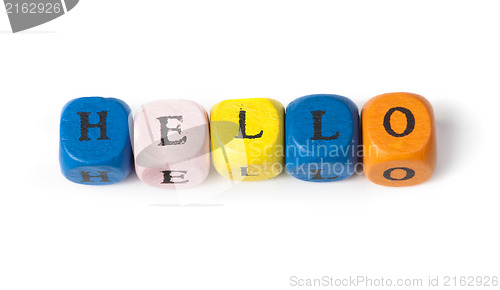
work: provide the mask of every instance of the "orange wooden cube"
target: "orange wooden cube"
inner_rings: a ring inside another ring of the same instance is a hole
[[[436,162],[436,137],[434,115],[431,104],[422,96],[410,93],[389,93],[374,97],[366,103],[362,111],[363,159],[365,173],[369,180],[377,184],[396,187],[416,185],[427,180],[432,176]]]

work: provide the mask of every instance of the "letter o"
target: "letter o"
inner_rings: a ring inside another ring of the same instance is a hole
[[[396,168],[391,168],[387,170],[383,173],[383,176],[387,179],[393,181],[401,181],[408,180],[414,177],[415,175],[415,171],[412,169],[405,167],[394,167]],[[399,170],[397,169],[406,171],[406,176],[400,179],[393,178],[391,175],[391,173],[395,170]]]
[[[388,134],[389,134],[395,137],[403,137],[408,135],[414,130],[415,126],[415,118],[412,112],[408,109],[401,107],[394,107],[389,110],[384,117],[383,125]],[[392,114],[396,111],[399,111],[405,114],[407,121],[407,126],[404,132],[399,134],[395,132],[392,128],[391,123],[391,118]]]

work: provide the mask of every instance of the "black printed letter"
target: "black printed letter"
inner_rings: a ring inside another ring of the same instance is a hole
[[[415,175],[415,171],[412,169],[405,167],[397,167],[395,168],[391,168],[387,170],[383,173],[383,176],[387,179],[393,181],[401,181],[408,180],[414,177]],[[400,179],[393,178],[391,175],[391,173],[395,170],[402,170],[406,171],[406,176]]]
[[[180,116],[164,116],[166,117],[162,117],[156,118],[160,121],[161,137],[161,141],[159,145],[157,146],[176,145],[180,145],[185,144],[187,140],[187,136],[181,137],[183,138],[173,141],[168,140],[168,135],[169,131],[175,131],[181,134],[180,124],[175,127],[176,128],[167,127],[168,120],[171,119],[175,119],[182,123],[184,117]]]
[[[241,169],[241,176],[259,176],[257,175],[249,175],[248,172],[248,167],[243,167],[239,168]]]
[[[389,134],[395,137],[403,137],[410,134],[414,129],[415,127],[415,120],[414,116],[411,111],[405,108],[401,107],[394,107],[389,110],[386,114],[384,118],[383,125],[388,134]],[[407,126],[404,132],[400,134],[397,133],[392,129],[391,124],[391,118],[392,114],[396,111],[399,111],[405,114],[407,121]]]
[[[88,129],[91,128],[99,128],[100,130],[100,137],[96,140],[108,140],[106,123],[107,111],[103,111],[97,113],[99,116],[99,123],[95,124],[90,124],[89,122],[89,118],[90,112],[80,112],[76,113],[80,116],[81,122],[81,136],[78,141],[89,141],[90,139],[88,136]]]
[[[163,174],[163,180],[162,184],[172,184],[187,183],[188,181],[189,180],[185,180],[177,182],[172,181],[172,178],[177,178],[184,179],[185,175],[188,172],[186,171],[168,170],[164,170],[166,171],[161,171]],[[172,172],[174,172],[183,173],[177,176],[172,176]]]
[[[316,111],[310,111],[313,116],[314,121],[313,125],[314,131],[314,136],[310,139],[313,140],[333,140],[338,138],[339,136],[339,132],[336,133],[332,136],[327,137],[322,135],[322,117],[325,113],[325,111],[323,110],[320,110]]]
[[[261,132],[255,135],[247,135],[246,132],[246,111],[244,111],[240,109],[239,116],[239,129],[240,129],[239,133],[235,138],[243,139],[245,138],[250,139],[254,139],[262,137],[263,133],[263,130],[259,131]]]
[[[110,171],[98,171],[99,175],[90,175],[90,172],[86,171],[81,171],[80,173],[82,178],[82,182],[94,182],[90,179],[92,178],[96,178],[100,177],[101,178],[100,182],[111,182],[108,177],[108,172]]]
[[[312,180],[320,180],[324,179],[321,174],[322,170],[323,169],[312,169],[310,170],[313,175]],[[335,177],[325,178],[331,180],[336,179],[339,177],[337,176],[333,176]]]

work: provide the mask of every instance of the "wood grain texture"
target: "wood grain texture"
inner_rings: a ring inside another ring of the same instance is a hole
[[[160,188],[171,189],[179,189],[193,187],[203,182],[208,175],[210,168],[210,157],[208,117],[204,108],[195,102],[184,100],[161,100],[143,105],[134,118],[134,145],[135,167],[138,177],[146,184]]]
[[[434,114],[431,104],[422,96],[410,93],[390,93],[377,96],[367,102],[362,111],[362,126],[364,151],[363,162],[366,176],[374,183],[387,186],[407,186],[414,185],[424,182],[430,178],[434,172],[436,161],[436,136]]]
[[[104,185],[116,183],[124,179],[130,173],[132,162],[132,154],[129,133],[128,116],[131,110],[123,101],[111,98],[91,97],[72,99],[62,110],[60,126],[60,163],[62,172],[67,179],[77,183],[91,185]]]
[[[232,180],[247,181],[256,181],[275,177],[283,171],[284,167],[284,108],[282,104],[272,99],[261,98],[253,99],[239,99],[223,101],[213,106],[211,113],[211,137],[213,150],[212,155],[213,165],[221,175]]]
[[[357,153],[359,140],[359,115],[357,107],[350,99],[336,95],[319,94],[306,96],[296,99],[287,106],[286,115],[286,168],[288,173],[294,177],[302,180],[316,182],[328,182],[342,180],[351,176],[358,159]]]

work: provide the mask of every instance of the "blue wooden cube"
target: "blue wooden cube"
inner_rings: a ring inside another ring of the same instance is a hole
[[[286,112],[286,169],[289,174],[301,180],[316,182],[326,182],[342,180],[351,176],[354,172],[358,157],[359,133],[359,116],[357,106],[349,99],[343,96],[323,94],[318,94],[301,97],[295,100],[288,105]]]
[[[60,164],[63,175],[69,180],[80,184],[97,185],[105,185],[115,183],[124,179],[130,173],[132,162],[132,152],[131,148],[128,117],[131,109],[123,101],[111,98],[90,97],[75,99],[67,103],[62,111],[60,126]]]

